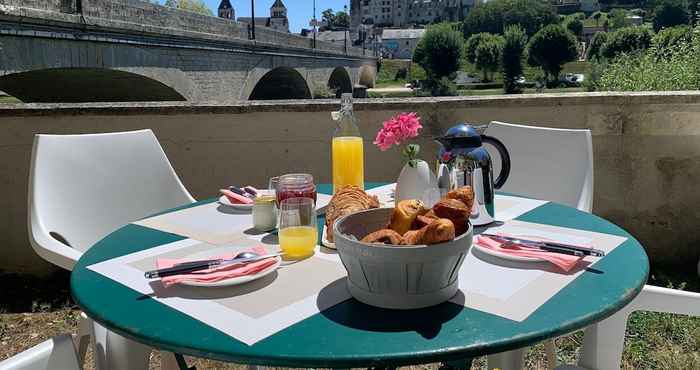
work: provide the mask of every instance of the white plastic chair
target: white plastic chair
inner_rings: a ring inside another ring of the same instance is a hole
[[[0,362],[0,370],[81,370],[71,334],[64,334],[45,341],[10,358]]]
[[[510,175],[505,184],[500,190],[530,197],[558,202],[590,213],[592,208],[594,181],[592,138],[590,130],[584,129],[562,129],[520,125],[491,121],[485,133],[502,141],[510,153],[511,163]],[[500,170],[500,160],[494,159],[494,174]],[[498,158],[497,151],[486,148],[493,157]]]
[[[67,270],[71,270],[84,251],[109,233],[130,222],[165,209],[195,202],[193,198],[180,181],[152,131],[142,130],[130,132],[78,135],[36,135],[32,155],[29,184],[29,239],[34,250],[44,259]],[[126,360],[130,369],[147,368],[149,348],[119,336],[94,323],[83,314],[77,340],[80,358],[83,362],[88,339],[94,344],[96,365],[99,370],[124,368]]]
[[[593,164],[591,135],[589,130],[566,130],[492,122],[485,133],[502,141],[509,150],[512,162],[510,176],[502,190],[537,198],[552,200],[575,207],[582,211],[591,212],[593,195]],[[627,319],[633,311],[649,311],[700,316],[700,294],[646,285],[638,296],[627,306],[607,319],[586,328],[579,363],[583,368],[570,365],[559,366],[557,370],[578,369],[616,370],[620,369]],[[525,349],[511,351],[489,356],[489,368],[497,367],[503,370],[522,369],[522,355]],[[549,367],[554,369],[557,365],[554,342],[548,339],[545,343]],[[492,155],[497,155],[495,149]]]
[[[506,147],[509,152],[511,160],[510,174],[501,191],[558,202],[578,209],[585,212],[591,212],[594,186],[594,177],[592,139],[590,129],[562,129],[512,124],[494,121],[490,123],[485,133],[500,140]],[[489,368],[499,368],[503,370],[518,369],[522,367],[524,348],[488,356]],[[547,340],[545,346],[549,363],[556,363],[554,340]],[[500,173],[500,159],[496,149],[486,146],[494,161],[494,173]]]

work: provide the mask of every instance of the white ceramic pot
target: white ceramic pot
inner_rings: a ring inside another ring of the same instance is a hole
[[[397,202],[408,199],[420,199],[427,207],[431,207],[440,199],[440,192],[438,187],[437,180],[435,176],[426,162],[422,160],[417,160],[416,167],[411,167],[407,162],[402,170],[397,181],[395,198]]]

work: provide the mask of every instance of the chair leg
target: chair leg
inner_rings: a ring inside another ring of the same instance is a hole
[[[625,308],[608,318],[585,329],[583,342],[581,350],[581,354],[578,365],[589,369],[602,370],[616,370],[620,369],[626,328],[628,316],[631,312],[630,308]]]
[[[556,352],[556,345],[554,339],[549,339],[544,342],[546,358],[547,360],[547,369],[552,370],[558,366],[558,362]]]
[[[525,351],[530,347],[528,347],[518,349],[490,355],[488,355],[487,359],[488,365],[488,369],[492,370],[497,368],[501,370],[522,370],[524,362],[524,357]]]
[[[84,367],[85,363],[86,354],[88,346],[91,340],[91,332],[92,320],[88,318],[84,312],[80,312],[80,316],[78,324],[78,328],[76,336],[74,338],[74,343],[77,349],[78,361],[81,367]]]

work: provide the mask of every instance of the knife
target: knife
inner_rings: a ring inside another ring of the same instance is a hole
[[[244,264],[259,261],[264,259],[283,255],[285,253],[279,252],[255,257],[234,259],[220,259],[197,261],[181,263],[168,268],[154,270],[148,271],[144,273],[145,278],[150,279],[160,278],[170,276],[199,271],[218,266],[223,266],[235,264]]]
[[[526,245],[530,244],[542,249],[554,252],[568,252],[567,254],[590,256],[601,257],[605,256],[605,252],[601,250],[592,248],[557,242],[538,240],[530,240],[522,238],[490,233],[482,233],[481,235],[498,238],[511,242],[517,243],[521,243]]]

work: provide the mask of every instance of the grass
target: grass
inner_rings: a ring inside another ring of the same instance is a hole
[[[0,96],[0,104],[5,104],[20,103],[22,102],[18,99],[14,97],[10,96]]]
[[[425,78],[425,71],[420,66],[415,63],[399,60],[384,59],[382,63],[377,75],[375,86],[379,88],[384,87],[403,87],[408,82],[412,80],[421,80]],[[405,78],[397,78],[397,74],[400,69],[410,67],[410,70],[408,74]]]
[[[0,361],[60,333],[75,333],[80,311],[71,300],[69,292],[69,273],[59,272],[45,279],[9,274],[0,274],[0,327]],[[636,312],[630,318],[626,335],[622,369],[668,369],[700,369],[700,317],[642,312]],[[653,267],[649,283],[657,285],[692,291],[700,291],[700,280],[694,271],[685,271],[672,267]],[[582,330],[556,339],[559,362],[572,364],[576,362],[582,339]],[[525,369],[546,369],[547,365],[542,344],[537,344],[527,352]],[[204,359],[188,359],[189,365],[196,365],[198,369],[227,369],[244,370],[242,365],[221,363]],[[484,356],[474,360],[472,369],[486,370],[486,362]],[[438,370],[439,364],[410,366],[411,370]],[[151,358],[151,369],[157,369],[160,360],[155,351]],[[89,352],[86,370],[93,369]]]

